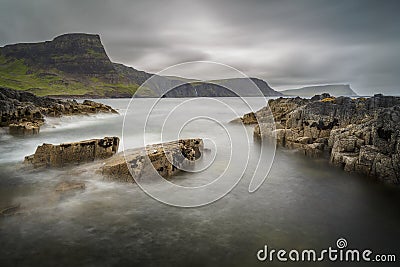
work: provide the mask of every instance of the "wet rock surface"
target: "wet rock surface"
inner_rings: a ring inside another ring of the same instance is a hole
[[[186,166],[192,163],[201,156],[201,151],[203,147],[203,141],[200,139],[184,139],[180,140],[158,144],[149,145],[144,148],[134,149],[119,153],[110,159],[106,160],[100,171],[103,176],[109,180],[135,183],[135,179],[139,179],[146,175],[151,175],[151,171],[155,169],[159,174],[165,178],[169,178]]]
[[[44,144],[38,147],[33,155],[25,157],[25,163],[30,164],[35,168],[56,167],[60,168],[69,165],[91,162],[95,160],[108,158],[112,156],[118,151],[119,141],[119,137],[106,137],[101,139],[94,139],[71,143],[66,143],[58,145],[48,144]]]
[[[28,92],[12,90],[8,88],[0,87],[0,127],[9,127],[10,134],[20,134],[27,135],[39,133],[40,126],[44,125],[45,117],[56,117],[72,115],[86,115],[100,113],[119,113],[109,106],[89,100],[85,100],[82,104],[74,100],[59,100],[46,97],[38,97]]]
[[[254,130],[255,137],[260,138],[267,136],[275,136],[278,144],[290,148],[298,149],[308,156],[319,157],[326,155],[334,166],[342,167],[345,171],[359,173],[376,178],[380,181],[391,184],[400,184],[400,97],[377,95],[367,98],[332,97],[328,94],[314,96],[310,99],[296,98],[281,98],[269,101],[269,109],[263,108],[255,113],[256,122],[243,119],[252,115],[245,115],[241,122],[255,125]],[[275,125],[263,122],[272,116],[275,121]]]
[[[61,193],[76,190],[83,190],[87,187],[86,186],[84,182],[69,181],[65,181],[58,184],[55,189],[56,192],[60,192]]]
[[[38,134],[40,130],[40,126],[43,124],[39,122],[21,122],[19,123],[13,123],[9,125],[9,133],[13,135],[33,135]]]
[[[25,157],[24,163],[27,168],[31,166],[35,169],[50,168],[61,168],[69,166],[80,165],[73,169],[80,172],[90,171],[102,175],[106,180],[135,183],[135,179],[148,178],[157,173],[165,178],[169,178],[194,163],[196,159],[200,158],[203,150],[203,143],[202,139],[182,139],[174,141],[157,144],[148,145],[143,148],[130,149],[116,154],[118,150],[119,141],[119,137],[106,137],[102,139],[94,139],[57,145],[49,144],[44,144],[38,147],[35,154]],[[55,191],[59,193],[72,192],[79,190],[83,190],[87,187],[84,182],[76,181],[63,181],[56,185]],[[90,163],[96,160],[98,160],[94,163]]]

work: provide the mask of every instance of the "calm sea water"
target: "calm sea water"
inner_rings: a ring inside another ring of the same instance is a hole
[[[123,115],[99,115],[93,116],[48,119],[39,136],[25,137],[13,137],[3,133],[0,137],[0,208],[15,204],[21,204],[21,213],[13,216],[0,217],[0,266],[122,266],[126,265],[155,266],[274,266],[277,262],[257,262],[256,252],[265,246],[275,249],[322,249],[335,246],[337,238],[346,238],[350,248],[371,249],[378,253],[395,253],[399,260],[400,220],[400,190],[378,184],[364,177],[349,174],[329,166],[324,160],[306,158],[292,151],[278,148],[273,165],[265,183],[253,194],[248,194],[248,187],[255,162],[249,162],[249,170],[235,188],[225,197],[215,203],[198,208],[180,208],[168,206],[150,198],[136,184],[124,184],[105,181],[90,168],[81,167],[58,170],[33,171],[20,166],[24,156],[34,153],[37,146],[43,143],[58,143],[110,136],[121,136]],[[177,184],[195,186],[209,182],[229,159],[228,147],[224,145],[220,125],[205,122],[189,126],[185,134],[199,137],[208,136],[215,137],[219,145],[218,156],[206,176],[200,173],[181,173],[172,180]],[[143,133],[134,122],[128,122],[124,140],[126,149],[143,145]],[[86,182],[86,190],[62,195],[56,193],[54,189],[58,182],[71,179]],[[185,99],[163,99],[154,115],[166,113]],[[233,114],[216,109],[212,111],[221,123],[234,133],[237,126],[227,124]],[[156,119],[146,134],[146,144],[159,141],[158,131],[161,126]],[[223,101],[243,115],[250,110],[237,99],[230,98]],[[129,99],[101,100],[117,109],[124,114]],[[183,112],[190,114],[209,107],[194,103]],[[136,116],[146,116],[139,103],[135,110]],[[250,146],[256,152],[258,143],[250,139]],[[331,266],[328,262],[313,265],[320,266]]]

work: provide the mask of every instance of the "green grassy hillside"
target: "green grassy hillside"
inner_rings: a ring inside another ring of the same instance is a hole
[[[99,78],[91,77],[90,78],[74,77],[74,75],[67,74],[55,69],[48,70],[44,70],[29,68],[23,59],[9,59],[0,54],[0,86],[7,87],[12,89],[28,91],[40,96],[49,95],[83,95],[104,96],[108,96],[115,93],[118,94],[122,94],[131,95],[135,93],[139,85],[135,84],[126,84],[118,83],[114,84],[108,83]]]
[[[0,48],[0,87],[7,87],[12,89],[28,91],[40,96],[58,96],[107,97],[131,97],[144,82],[154,75],[152,74],[119,64],[111,62],[101,42],[99,34],[72,33],[59,36],[50,41],[35,43],[23,43],[8,45]],[[141,97],[185,97],[210,96],[223,97],[236,95],[217,83],[201,83],[178,77],[169,77],[155,76],[154,80],[147,84],[148,88],[143,88],[136,96]],[[219,81],[229,87],[233,82],[237,88],[242,83],[241,96],[254,96],[253,92],[247,88],[249,84],[240,79],[229,79]],[[259,79],[251,79],[257,84],[264,95],[269,96],[282,95],[270,88],[266,82]],[[164,88],[179,87],[165,95]],[[182,82],[188,83],[181,86]]]

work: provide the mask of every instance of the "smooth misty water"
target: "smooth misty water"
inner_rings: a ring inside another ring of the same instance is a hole
[[[247,191],[254,162],[249,162],[250,170],[232,192],[218,202],[199,208],[178,208],[159,203],[145,194],[135,184],[123,184],[104,181],[92,169],[83,167],[41,171],[23,170],[20,164],[24,156],[33,153],[37,145],[48,143],[57,143],[109,136],[121,136],[122,115],[101,115],[93,117],[81,117],[50,119],[38,136],[22,138],[0,134],[0,208],[13,204],[21,203],[21,214],[0,218],[0,266],[13,265],[80,266],[122,265],[159,266],[232,266],[271,265],[271,263],[258,263],[255,253],[266,244],[273,248],[299,249],[335,247],[336,240],[340,237],[345,237],[352,248],[370,248],[379,253],[398,253],[400,234],[400,190],[381,185],[362,177],[351,175],[331,167],[323,160],[305,158],[292,151],[278,149],[270,174],[259,190],[252,194]],[[62,180],[86,181],[86,191],[60,195],[53,188]],[[181,173],[172,181],[178,184],[195,186],[203,184],[211,179],[200,174]],[[200,137],[207,134],[217,138],[221,136],[220,128],[209,123],[205,128],[200,124],[192,127],[187,133]],[[142,145],[143,133],[136,129],[133,121],[127,125],[129,134],[124,141],[127,148]],[[180,99],[163,99],[163,104],[157,112],[166,112],[184,100]],[[227,150],[223,148],[217,152],[221,155],[214,164],[210,174],[218,171],[226,160]],[[226,124],[233,116],[214,110],[216,115],[233,133],[237,126]],[[249,112],[237,98],[223,100],[243,113]],[[103,100],[123,112],[129,100]],[[146,143],[158,142],[159,137],[150,131]],[[201,105],[191,105],[187,112],[206,108]],[[250,140],[251,147],[256,148],[258,144]],[[159,124],[149,125],[155,131]]]

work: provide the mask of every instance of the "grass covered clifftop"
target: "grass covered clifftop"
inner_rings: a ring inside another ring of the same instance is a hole
[[[93,96],[102,97],[100,96],[108,97],[114,95],[125,95],[130,96],[135,93],[139,86],[138,84],[112,83],[102,78],[92,77],[85,77],[68,74],[56,69],[38,69],[30,67],[26,64],[24,59],[10,59],[0,54],[0,86],[9,88],[31,92],[38,96],[55,95],[63,96],[72,95]]]
[[[121,64],[113,63],[108,57],[99,36],[94,34],[74,33],[59,36],[50,41],[35,43],[23,43],[8,45],[0,48],[0,86],[13,89],[31,92],[39,96],[67,96],[100,98],[123,97],[131,97],[144,82],[154,75]],[[178,77],[170,77],[158,76],[155,80],[140,89],[139,97],[229,97],[237,95],[225,88],[234,85],[239,89],[241,96],[254,96],[254,92],[248,89],[245,79],[229,79],[218,81],[198,83]],[[279,96],[282,94],[275,91],[263,80],[251,78],[265,96]],[[179,87],[165,94],[163,89]]]
[[[40,96],[49,95],[65,96],[68,95],[106,97],[129,97],[136,92],[139,84],[132,79],[127,78],[125,73],[121,73],[117,71],[114,65],[108,57],[98,35],[84,34],[67,34],[55,38],[53,41],[49,41],[38,43],[27,43],[10,45],[0,48],[0,86],[11,88],[17,90],[21,90],[28,91]]]

